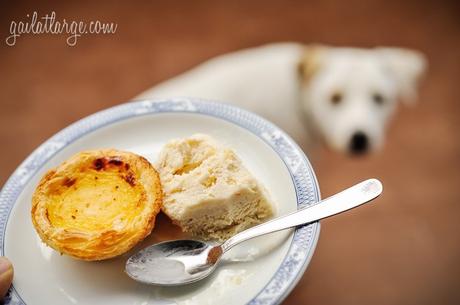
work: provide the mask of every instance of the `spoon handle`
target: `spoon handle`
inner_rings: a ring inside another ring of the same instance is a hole
[[[309,223],[343,212],[361,205],[374,199],[382,193],[383,187],[380,181],[376,179],[368,179],[330,197],[323,200],[312,206],[301,209],[285,216],[279,217],[244,231],[232,237],[222,244],[222,248],[223,252],[242,242],[255,237],[293,227]]]

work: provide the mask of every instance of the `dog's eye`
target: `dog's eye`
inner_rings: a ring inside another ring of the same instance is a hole
[[[385,98],[379,93],[374,93],[372,96],[373,101],[378,105],[383,105],[385,101]]]
[[[343,98],[342,94],[340,92],[336,92],[331,95],[330,100],[333,105],[337,105],[341,103],[343,99]]]

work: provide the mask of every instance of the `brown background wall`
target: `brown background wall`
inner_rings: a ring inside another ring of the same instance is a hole
[[[384,180],[385,192],[378,204],[324,221],[317,250],[310,266],[298,285],[286,300],[284,304],[460,304],[460,143],[458,133],[460,122],[459,82],[460,76],[460,5],[454,2],[432,1],[407,1],[395,2],[383,1],[222,1],[92,2],[75,2],[37,3],[33,1],[10,4],[2,3],[0,9],[0,140],[2,148],[0,162],[0,186],[15,168],[37,145],[70,123],[94,112],[125,101],[153,84],[173,76],[217,54],[274,41],[295,41],[357,46],[394,45],[420,49],[429,57],[430,69],[421,89],[420,102],[414,109],[401,108],[390,130],[385,148],[381,153],[363,158],[349,158],[319,147],[311,156],[324,197],[364,177],[375,176]],[[11,20],[26,20],[25,14],[35,11],[42,15],[55,10],[59,19],[109,21],[118,23],[117,34],[108,36],[94,35],[81,37],[75,47],[67,47],[64,36],[40,35],[19,37],[15,47],[9,47],[4,43]]]

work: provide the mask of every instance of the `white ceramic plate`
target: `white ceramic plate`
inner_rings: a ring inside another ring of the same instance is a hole
[[[5,300],[5,304],[60,304],[124,304],[146,305],[151,304],[278,304],[284,299],[302,275],[312,256],[319,233],[319,222],[292,230],[269,235],[248,242],[235,248],[225,256],[225,261],[210,278],[187,286],[166,288],[143,285],[133,281],[123,272],[126,258],[135,251],[156,241],[172,238],[175,229],[164,216],[158,221],[152,234],[143,243],[127,254],[111,260],[99,262],[85,262],[62,256],[41,242],[33,227],[30,217],[31,198],[33,191],[44,172],[60,163],[75,153],[86,149],[110,147],[135,152],[154,162],[162,144],[173,138],[189,136],[195,133],[208,133],[235,150],[245,165],[265,185],[276,205],[277,214],[281,215],[318,201],[320,195],[313,171],[306,157],[296,144],[283,132],[271,123],[247,111],[224,104],[182,98],[153,101],[143,101],[128,103],[102,111],[79,121],[58,133],[39,147],[22,163],[5,184],[0,195],[0,254],[11,258],[15,269],[15,280]]]

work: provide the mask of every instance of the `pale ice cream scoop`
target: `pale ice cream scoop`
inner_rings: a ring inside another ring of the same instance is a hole
[[[210,239],[224,241],[237,233],[262,222],[273,216],[273,204],[268,193],[249,171],[233,150],[220,143],[215,139],[205,134],[196,134],[186,138],[171,140],[162,149],[156,166],[160,176],[164,193],[163,210],[175,224],[179,225],[183,230],[201,239]]]

